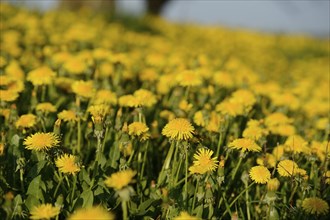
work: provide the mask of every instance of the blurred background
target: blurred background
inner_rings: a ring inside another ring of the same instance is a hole
[[[233,0],[235,1],[227,0],[6,0],[4,1],[14,3],[41,10],[49,10],[55,8],[67,8],[71,10],[77,10],[82,7],[86,7],[98,10],[106,11],[133,16],[139,16],[147,13],[159,15],[171,21],[190,23],[197,23],[207,25],[218,25],[236,28],[244,28],[270,32],[282,33],[307,34],[320,37],[329,37],[330,33],[330,0],[324,0]]]

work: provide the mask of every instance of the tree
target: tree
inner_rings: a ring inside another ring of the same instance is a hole
[[[161,12],[163,8],[170,0],[146,0],[147,2],[147,13],[154,15],[159,15]]]

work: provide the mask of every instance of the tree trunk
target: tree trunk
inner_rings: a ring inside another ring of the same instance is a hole
[[[162,9],[167,2],[171,0],[146,0],[147,2],[147,12],[150,14],[155,15],[159,15],[161,13]]]

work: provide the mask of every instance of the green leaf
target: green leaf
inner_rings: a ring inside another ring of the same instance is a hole
[[[83,201],[82,207],[84,208],[87,207],[91,207],[93,204],[93,197],[94,199],[93,192],[91,190],[87,190],[83,192],[80,196],[80,197]]]
[[[28,187],[27,193],[28,195],[32,195],[39,199],[43,201],[44,199],[42,191],[46,191],[46,186],[42,180],[41,179],[41,175],[35,177],[31,182]]]
[[[149,199],[145,201],[146,202],[141,203],[138,209],[138,211],[137,215],[145,215],[148,211],[148,209],[152,204],[155,200],[153,199]]]
[[[36,196],[32,195],[29,195],[25,201],[24,203],[27,208],[31,211],[33,207],[38,205],[42,203],[40,201]]]

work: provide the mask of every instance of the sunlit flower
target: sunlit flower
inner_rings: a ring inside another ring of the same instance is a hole
[[[288,177],[296,174],[298,167],[298,166],[294,161],[290,160],[284,160],[280,161],[277,167],[277,170],[280,175],[284,177]]]
[[[93,207],[86,208],[82,209],[79,209],[72,214],[68,217],[68,220],[109,220],[113,220],[115,219],[115,215],[114,214],[99,206],[95,206]]]
[[[55,207],[50,204],[40,204],[42,205],[34,206],[32,209],[30,213],[31,214],[30,219],[50,219],[57,216],[60,212],[60,207]]]
[[[98,105],[94,105],[90,106],[87,110],[93,117],[98,117],[98,116],[102,118],[106,116],[108,114],[109,110],[109,106],[104,104],[100,104]]]
[[[78,118],[75,112],[71,110],[64,110],[59,113],[58,114],[58,118],[66,122],[71,121],[69,122],[74,122],[78,120]]]
[[[205,122],[204,117],[202,111],[197,111],[194,115],[194,121],[196,125],[204,127],[202,126],[205,126]]]
[[[36,110],[39,111],[46,113],[55,112],[56,112],[56,107],[52,104],[48,102],[44,102],[46,103],[40,103],[36,106]]]
[[[92,81],[84,81],[80,80],[73,83],[71,87],[72,87],[72,90],[75,94],[84,98],[89,98],[93,97],[94,94],[92,93],[94,92],[93,83]]]
[[[65,173],[71,174],[74,175],[75,173],[80,171],[80,167],[79,166],[76,162],[76,157],[72,155],[66,154],[63,155],[56,159],[55,163],[60,172]]]
[[[116,190],[120,190],[127,186],[132,182],[133,182],[133,177],[135,176],[136,172],[130,169],[126,170],[125,170],[114,173],[109,177],[106,178],[105,182],[106,186],[113,188]]]
[[[145,123],[139,122],[134,122],[128,125],[128,131],[129,135],[138,136],[142,135],[144,133],[148,132],[149,128],[148,127]]]
[[[267,134],[267,131],[263,128],[261,126],[259,121],[255,120],[251,120],[247,123],[247,127],[243,132],[243,137],[253,139],[253,140],[257,140],[261,138],[263,136]]]
[[[299,153],[304,153],[309,154],[311,151],[309,147],[308,146],[308,142],[304,140],[301,136],[297,135],[293,135],[295,136],[289,136],[284,145],[288,148],[285,149],[290,152]]]
[[[202,80],[199,74],[198,75],[195,71],[189,70],[185,70],[177,75],[176,79],[179,84],[179,85],[184,86],[198,86],[202,84]]]
[[[0,101],[11,102],[16,100],[19,96],[18,92],[17,92],[13,90],[5,90],[1,89],[0,92]]]
[[[37,118],[35,115],[31,114],[24,114],[26,115],[21,115],[19,119],[15,122],[15,126],[18,128],[30,128],[35,126],[37,121],[36,122]]]
[[[199,148],[197,153],[194,154],[194,158],[193,165],[189,169],[190,172],[193,173],[203,174],[207,172],[214,171],[218,166],[218,162],[216,157],[214,157],[212,158],[213,151],[208,149],[203,148]]]
[[[195,217],[188,214],[190,213],[183,211],[178,215],[179,216],[173,218],[173,220],[199,220],[199,218],[197,217]]]
[[[27,80],[32,82],[32,83],[34,86],[47,85],[51,84],[53,80],[56,75],[49,67],[45,66],[41,67],[29,72],[27,76]]]
[[[39,151],[48,149],[54,147],[58,145],[60,141],[58,136],[56,134],[52,133],[44,133],[38,132],[26,138],[25,139],[23,144],[24,144],[26,149]]]
[[[274,155],[269,153],[266,153],[265,156],[257,158],[257,164],[260,165],[272,168],[275,167],[276,163],[276,159]]]
[[[315,215],[324,215],[328,213],[329,211],[329,207],[328,203],[324,200],[320,198],[316,197],[311,197],[313,198],[307,198],[303,200],[302,205],[303,210],[307,213]]]
[[[81,74],[85,74],[85,72],[87,68],[86,62],[79,57],[76,57],[74,56],[66,60],[64,64],[63,63],[63,68],[70,73],[76,75]]]
[[[109,90],[98,90],[93,100],[93,104],[97,105],[100,104],[107,104],[116,105],[117,103],[117,97],[115,93]]]
[[[265,184],[266,183],[270,180],[271,174],[269,170],[266,167],[262,166],[255,166],[251,168],[249,174],[252,180],[256,182],[257,183]]]
[[[267,190],[271,191],[275,191],[278,190],[278,189],[280,185],[280,183],[278,179],[277,178],[274,178],[270,179],[267,183]]]
[[[230,143],[228,147],[234,149],[241,150],[243,152],[248,151],[252,151],[257,152],[261,151],[261,147],[256,144],[254,140],[247,138],[238,138],[240,139],[236,139]]]
[[[170,122],[166,124],[162,131],[162,134],[171,139],[180,140],[187,140],[193,137],[194,128],[188,120],[183,118],[177,118],[170,121]]]

